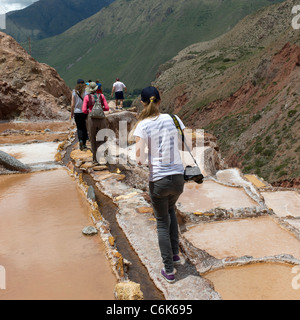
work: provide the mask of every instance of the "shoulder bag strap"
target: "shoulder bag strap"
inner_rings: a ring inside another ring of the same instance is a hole
[[[78,91],[76,91],[76,93],[81,100],[83,101],[83,99],[81,95],[80,95]]]
[[[100,101],[102,108],[104,108],[104,104],[102,94],[99,94],[99,98],[98,97],[96,93],[94,97],[95,101],[98,101],[99,99],[100,97]]]
[[[104,106],[104,104],[102,94],[100,92],[100,101],[103,108]]]
[[[182,137],[182,141],[190,154],[194,161],[197,166],[199,167],[199,166],[190,149],[186,142],[185,138],[184,133],[176,116],[174,115],[170,115],[172,118],[176,127],[180,133]]]

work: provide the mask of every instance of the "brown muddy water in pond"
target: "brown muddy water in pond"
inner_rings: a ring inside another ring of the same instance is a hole
[[[295,217],[300,217],[300,194],[294,191],[277,191],[275,192],[262,192],[262,195],[265,199],[266,203],[268,207],[273,209],[276,214],[280,217],[292,216]]]
[[[39,140],[37,141],[51,142],[57,140],[62,141],[67,139],[69,133],[61,133],[63,132],[67,132],[69,128],[74,128],[74,125],[69,121],[65,122],[12,122],[0,123],[0,134],[7,130],[25,130],[31,132],[26,134],[19,132],[21,133],[14,133],[8,136],[0,136],[0,144],[17,144],[34,141]],[[45,129],[50,129],[52,132],[44,132]]]
[[[26,144],[27,145],[22,144],[5,146],[0,146],[0,150],[5,152],[16,158],[22,162],[26,164],[34,164],[41,163],[54,162],[58,147],[60,143],[48,142],[44,142],[46,143]]]
[[[0,123],[0,133],[2,133],[6,130],[17,130],[38,131],[42,131],[46,129],[50,129],[51,131],[56,132],[67,131],[71,126],[73,129],[74,125],[70,122],[72,121],[67,121],[61,122],[63,121],[53,122],[54,121],[49,122],[45,121],[46,122],[8,122]]]
[[[220,207],[228,209],[232,208],[236,208],[249,207],[257,206],[257,203],[249,197],[246,193],[243,188],[237,188],[225,186],[217,183],[213,181],[204,181],[203,185],[198,185],[195,183],[189,183],[185,185],[185,189],[179,200],[183,207],[183,210],[189,212],[204,211],[208,211],[215,208]]]
[[[268,264],[255,264],[250,266],[228,268],[220,270],[208,274],[204,277],[212,282],[213,282],[215,289],[221,296],[224,300],[300,300],[300,280],[299,276],[300,272],[300,268],[290,265]]]
[[[259,218],[235,220],[201,224],[191,228],[182,235],[196,247],[204,250],[218,259],[222,259],[228,257],[239,257],[249,255],[258,258],[266,256],[273,256],[283,254],[289,254],[294,256],[295,258],[300,259],[300,241],[290,233],[285,230],[270,217],[259,217]]]
[[[3,144],[18,144],[38,141],[45,142],[62,141],[67,139],[68,138],[68,134],[57,134],[53,133],[51,134],[35,134],[27,136],[23,135],[12,135],[8,137],[7,136],[3,137],[0,136],[0,145]]]
[[[114,288],[116,284],[116,279],[106,258],[104,245],[98,236],[90,238],[82,235],[81,230],[88,225],[92,225],[89,214],[89,206],[76,184],[64,169],[23,175],[0,176],[0,264],[6,269],[6,290],[0,290],[0,300],[14,299],[35,300],[72,300],[76,299],[83,300],[88,299],[93,300],[114,299]]]

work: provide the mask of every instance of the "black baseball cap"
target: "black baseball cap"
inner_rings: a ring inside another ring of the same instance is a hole
[[[82,79],[78,79],[77,82],[77,84],[84,84],[86,82]]]
[[[161,100],[159,91],[155,87],[151,86],[142,90],[141,94],[141,98],[143,102],[148,103],[150,102],[150,98],[153,97],[154,97],[157,99],[153,102],[157,102]]]

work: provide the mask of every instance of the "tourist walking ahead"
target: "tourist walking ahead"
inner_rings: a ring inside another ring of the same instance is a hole
[[[95,82],[91,82],[86,89],[87,94],[84,99],[82,110],[84,113],[88,115],[87,124],[89,137],[91,144],[93,156],[93,161],[97,163],[97,150],[103,142],[97,142],[96,139],[97,133],[101,130],[106,128],[106,118],[101,119],[96,119],[91,116],[92,111],[96,101],[100,101],[104,111],[109,111],[109,107],[104,95],[102,94],[97,94],[98,86]]]
[[[167,114],[160,114],[159,108],[161,100],[158,90],[154,87],[147,87],[141,92],[142,102],[144,108],[141,114],[136,128],[134,134],[136,138],[136,150],[137,161],[139,165],[145,163],[147,156],[145,152],[147,146],[149,150],[148,157],[150,172],[150,182],[149,186],[151,199],[157,221],[157,228],[160,251],[164,265],[161,273],[165,280],[171,283],[175,281],[175,274],[174,265],[180,263],[179,250],[179,235],[178,224],[175,209],[175,205],[180,196],[183,192],[184,186],[184,167],[180,156],[179,149],[178,131],[171,116]],[[185,128],[178,116],[177,118],[183,130]]]
[[[71,114],[71,118],[74,118],[77,128],[77,133],[79,141],[80,149],[81,150],[87,149],[86,145],[86,141],[88,140],[88,135],[86,123],[87,115],[82,110],[85,93],[86,84],[85,84],[84,80],[80,79],[78,79],[77,84],[75,88],[72,93]]]
[[[115,93],[116,105],[117,110],[119,107],[119,100],[120,102],[120,109],[122,109],[123,108],[124,92],[123,93],[124,89],[126,94],[127,92],[127,88],[123,82],[122,83],[118,77],[113,85],[112,92],[112,98],[114,93]]]

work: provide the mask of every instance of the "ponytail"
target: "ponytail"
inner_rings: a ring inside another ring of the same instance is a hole
[[[149,100],[149,102],[143,102],[144,106],[144,108],[139,117],[138,122],[139,122],[148,118],[157,117],[158,117],[160,113],[157,104],[160,100],[158,99],[154,96],[152,96]]]
[[[158,103],[161,100],[154,96],[153,96],[148,100],[150,101],[143,102],[144,108],[140,115],[139,114],[138,120],[136,124],[129,134],[129,136],[128,141],[133,143],[134,142],[134,138],[133,134],[139,123],[144,120],[148,118],[158,117],[160,114],[160,112],[158,107]]]

